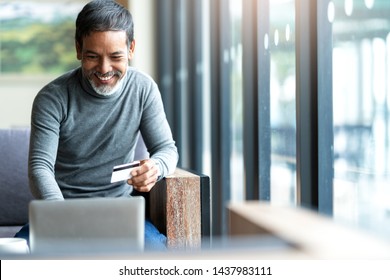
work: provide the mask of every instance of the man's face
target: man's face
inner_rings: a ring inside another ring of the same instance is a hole
[[[129,47],[127,44],[127,39],[125,31],[107,31],[105,32],[94,32],[83,39],[83,45],[76,44],[77,58],[81,60],[81,64],[84,76],[88,79],[92,86],[99,95],[109,95],[113,93],[126,72],[129,60],[133,57],[134,45],[134,40]]]

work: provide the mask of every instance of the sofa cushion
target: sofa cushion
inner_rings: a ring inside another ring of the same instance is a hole
[[[28,204],[33,198],[30,191],[28,183],[28,176],[27,172],[28,160],[29,138],[30,134],[29,129],[0,129],[0,226],[13,226],[26,224],[28,220]]]

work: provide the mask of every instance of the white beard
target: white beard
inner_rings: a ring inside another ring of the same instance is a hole
[[[121,86],[123,82],[123,79],[120,79],[116,84],[114,87],[108,86],[110,85],[96,86],[93,80],[88,79],[92,87],[95,91],[98,94],[102,96],[109,96],[116,92]]]
[[[117,82],[115,86],[105,85],[97,85],[93,79],[92,76],[96,74],[101,75],[94,71],[91,71],[87,73],[86,73],[83,68],[83,74],[97,94],[103,96],[109,96],[115,93],[121,86],[123,82],[122,80],[124,75],[123,76],[121,72],[117,71],[113,74],[116,75],[120,78]]]

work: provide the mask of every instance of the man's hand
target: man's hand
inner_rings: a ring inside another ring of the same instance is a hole
[[[142,160],[139,167],[135,168],[131,171],[132,178],[127,181],[128,184],[133,186],[135,190],[139,191],[140,192],[149,192],[154,186],[157,181],[159,174],[159,169],[155,162],[154,161],[150,159],[145,159],[147,160]]]

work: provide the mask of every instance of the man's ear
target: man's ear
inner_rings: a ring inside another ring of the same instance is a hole
[[[133,40],[130,45],[129,52],[129,57],[128,55],[129,62],[132,58],[133,60],[135,48],[135,40]]]
[[[75,46],[77,55],[77,59],[80,60],[82,59],[82,48],[78,42],[75,42]]]

